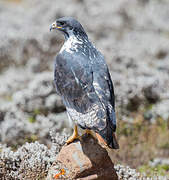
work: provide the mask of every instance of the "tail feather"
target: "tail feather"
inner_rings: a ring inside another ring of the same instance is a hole
[[[114,132],[113,134],[112,132],[112,138],[110,142],[108,142],[108,146],[113,149],[119,149],[119,145]]]
[[[100,134],[107,143],[108,146],[113,149],[119,149],[119,145],[115,135],[116,127],[116,117],[114,109],[111,109],[111,112],[109,108],[107,108],[107,122],[106,120],[107,125],[105,129],[100,132]]]
[[[111,131],[111,134],[107,134],[107,131],[100,131],[102,132],[98,132],[100,133],[95,135],[97,135],[97,137],[102,144],[102,142],[107,145],[108,145],[109,148],[115,149],[119,149],[119,145],[116,137],[114,132]]]

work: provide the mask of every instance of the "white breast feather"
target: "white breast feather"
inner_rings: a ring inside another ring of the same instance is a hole
[[[82,44],[82,42],[77,39],[74,35],[73,35],[69,37],[67,41],[66,40],[62,47],[60,51],[61,54],[64,50],[70,53],[73,53],[73,51],[77,51],[77,48],[78,44]]]

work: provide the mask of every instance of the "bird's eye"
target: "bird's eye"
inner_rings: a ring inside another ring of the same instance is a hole
[[[58,23],[62,26],[65,25],[65,22],[60,22]]]

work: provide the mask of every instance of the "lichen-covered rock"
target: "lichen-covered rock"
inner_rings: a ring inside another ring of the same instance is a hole
[[[56,163],[53,164],[53,165],[49,171],[48,178],[46,179],[50,180],[54,179],[60,172],[59,171],[58,173],[59,167],[61,172],[60,176],[58,175],[58,179],[77,179],[82,180],[95,179],[116,180],[118,179],[117,175],[114,169],[114,165],[111,160],[106,150],[98,144],[98,143],[93,137],[89,136],[88,137],[84,136],[83,135],[81,143],[80,141],[74,142],[62,148],[57,157]],[[59,166],[58,168],[58,164],[59,162]]]

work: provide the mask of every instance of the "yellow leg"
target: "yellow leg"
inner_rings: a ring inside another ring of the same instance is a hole
[[[86,129],[84,134],[87,134],[90,135],[88,134],[92,135],[92,132],[90,130]]]
[[[68,144],[72,142],[76,139],[82,140],[81,139],[81,138],[78,134],[77,124],[76,126],[75,124],[74,130],[72,136],[70,136],[66,142]]]
[[[85,129],[85,133],[84,131],[83,135],[87,134],[88,135],[92,135],[90,136],[95,137],[92,131],[88,129]]]

